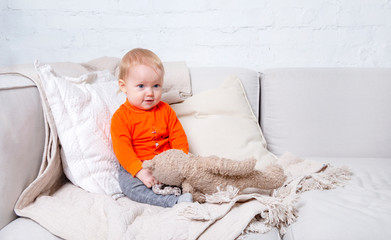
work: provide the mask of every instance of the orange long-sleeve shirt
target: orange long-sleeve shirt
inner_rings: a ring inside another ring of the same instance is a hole
[[[134,176],[142,169],[142,162],[151,159],[158,154],[169,149],[178,149],[188,153],[189,149],[186,135],[174,111],[167,103],[161,102],[153,108],[149,110],[142,110],[134,107],[127,100],[114,114],[111,121],[111,133],[114,152],[119,162],[128,172]]]

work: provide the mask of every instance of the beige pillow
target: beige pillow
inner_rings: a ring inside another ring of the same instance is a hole
[[[252,111],[240,80],[237,76],[232,76],[225,80],[219,88],[205,91],[195,95],[187,99],[182,103],[170,105],[175,111],[186,132],[188,139],[191,153],[204,156],[213,155],[238,160],[243,160],[252,157],[258,159],[256,168],[260,169],[269,164],[276,161],[276,157],[266,149],[266,142],[259,125]]]

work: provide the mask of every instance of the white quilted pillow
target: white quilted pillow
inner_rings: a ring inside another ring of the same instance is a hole
[[[189,144],[189,152],[203,156],[214,155],[228,158],[236,160],[243,160],[252,157],[258,159],[256,168],[260,169],[269,164],[276,161],[276,157],[266,149],[266,143],[260,127],[252,111],[240,79],[236,76],[232,76],[224,81],[224,83],[218,88],[205,91],[195,95],[187,99],[182,103],[170,105],[175,111],[186,132]]]
[[[37,71],[43,83],[48,102],[55,121],[59,138],[61,145],[61,156],[65,174],[72,183],[88,191],[96,193],[102,193],[110,195],[119,194],[121,191],[118,182],[118,162],[112,150],[110,130],[110,124],[112,115],[125,100],[125,95],[118,93],[118,86],[116,78],[108,71],[100,71],[88,73],[75,78],[58,75],[49,65],[41,65],[37,63],[36,66]]]

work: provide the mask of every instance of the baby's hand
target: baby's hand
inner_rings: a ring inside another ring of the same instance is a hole
[[[146,186],[146,187],[150,188],[154,185],[160,183],[153,177],[152,172],[150,169],[145,169],[143,168],[134,176],[140,179]]]

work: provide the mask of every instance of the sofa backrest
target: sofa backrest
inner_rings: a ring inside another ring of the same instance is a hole
[[[266,69],[261,75],[261,126],[270,150],[279,156],[287,151],[300,156],[327,157],[391,157],[391,69],[330,68],[310,69]]]
[[[0,230],[9,222],[16,218],[13,210],[14,205],[22,191],[36,178],[41,165],[45,139],[45,129],[41,102],[39,93],[37,88],[32,81],[24,77],[13,75],[0,75],[0,107],[1,111],[0,118],[0,192],[1,199],[0,204]]]

